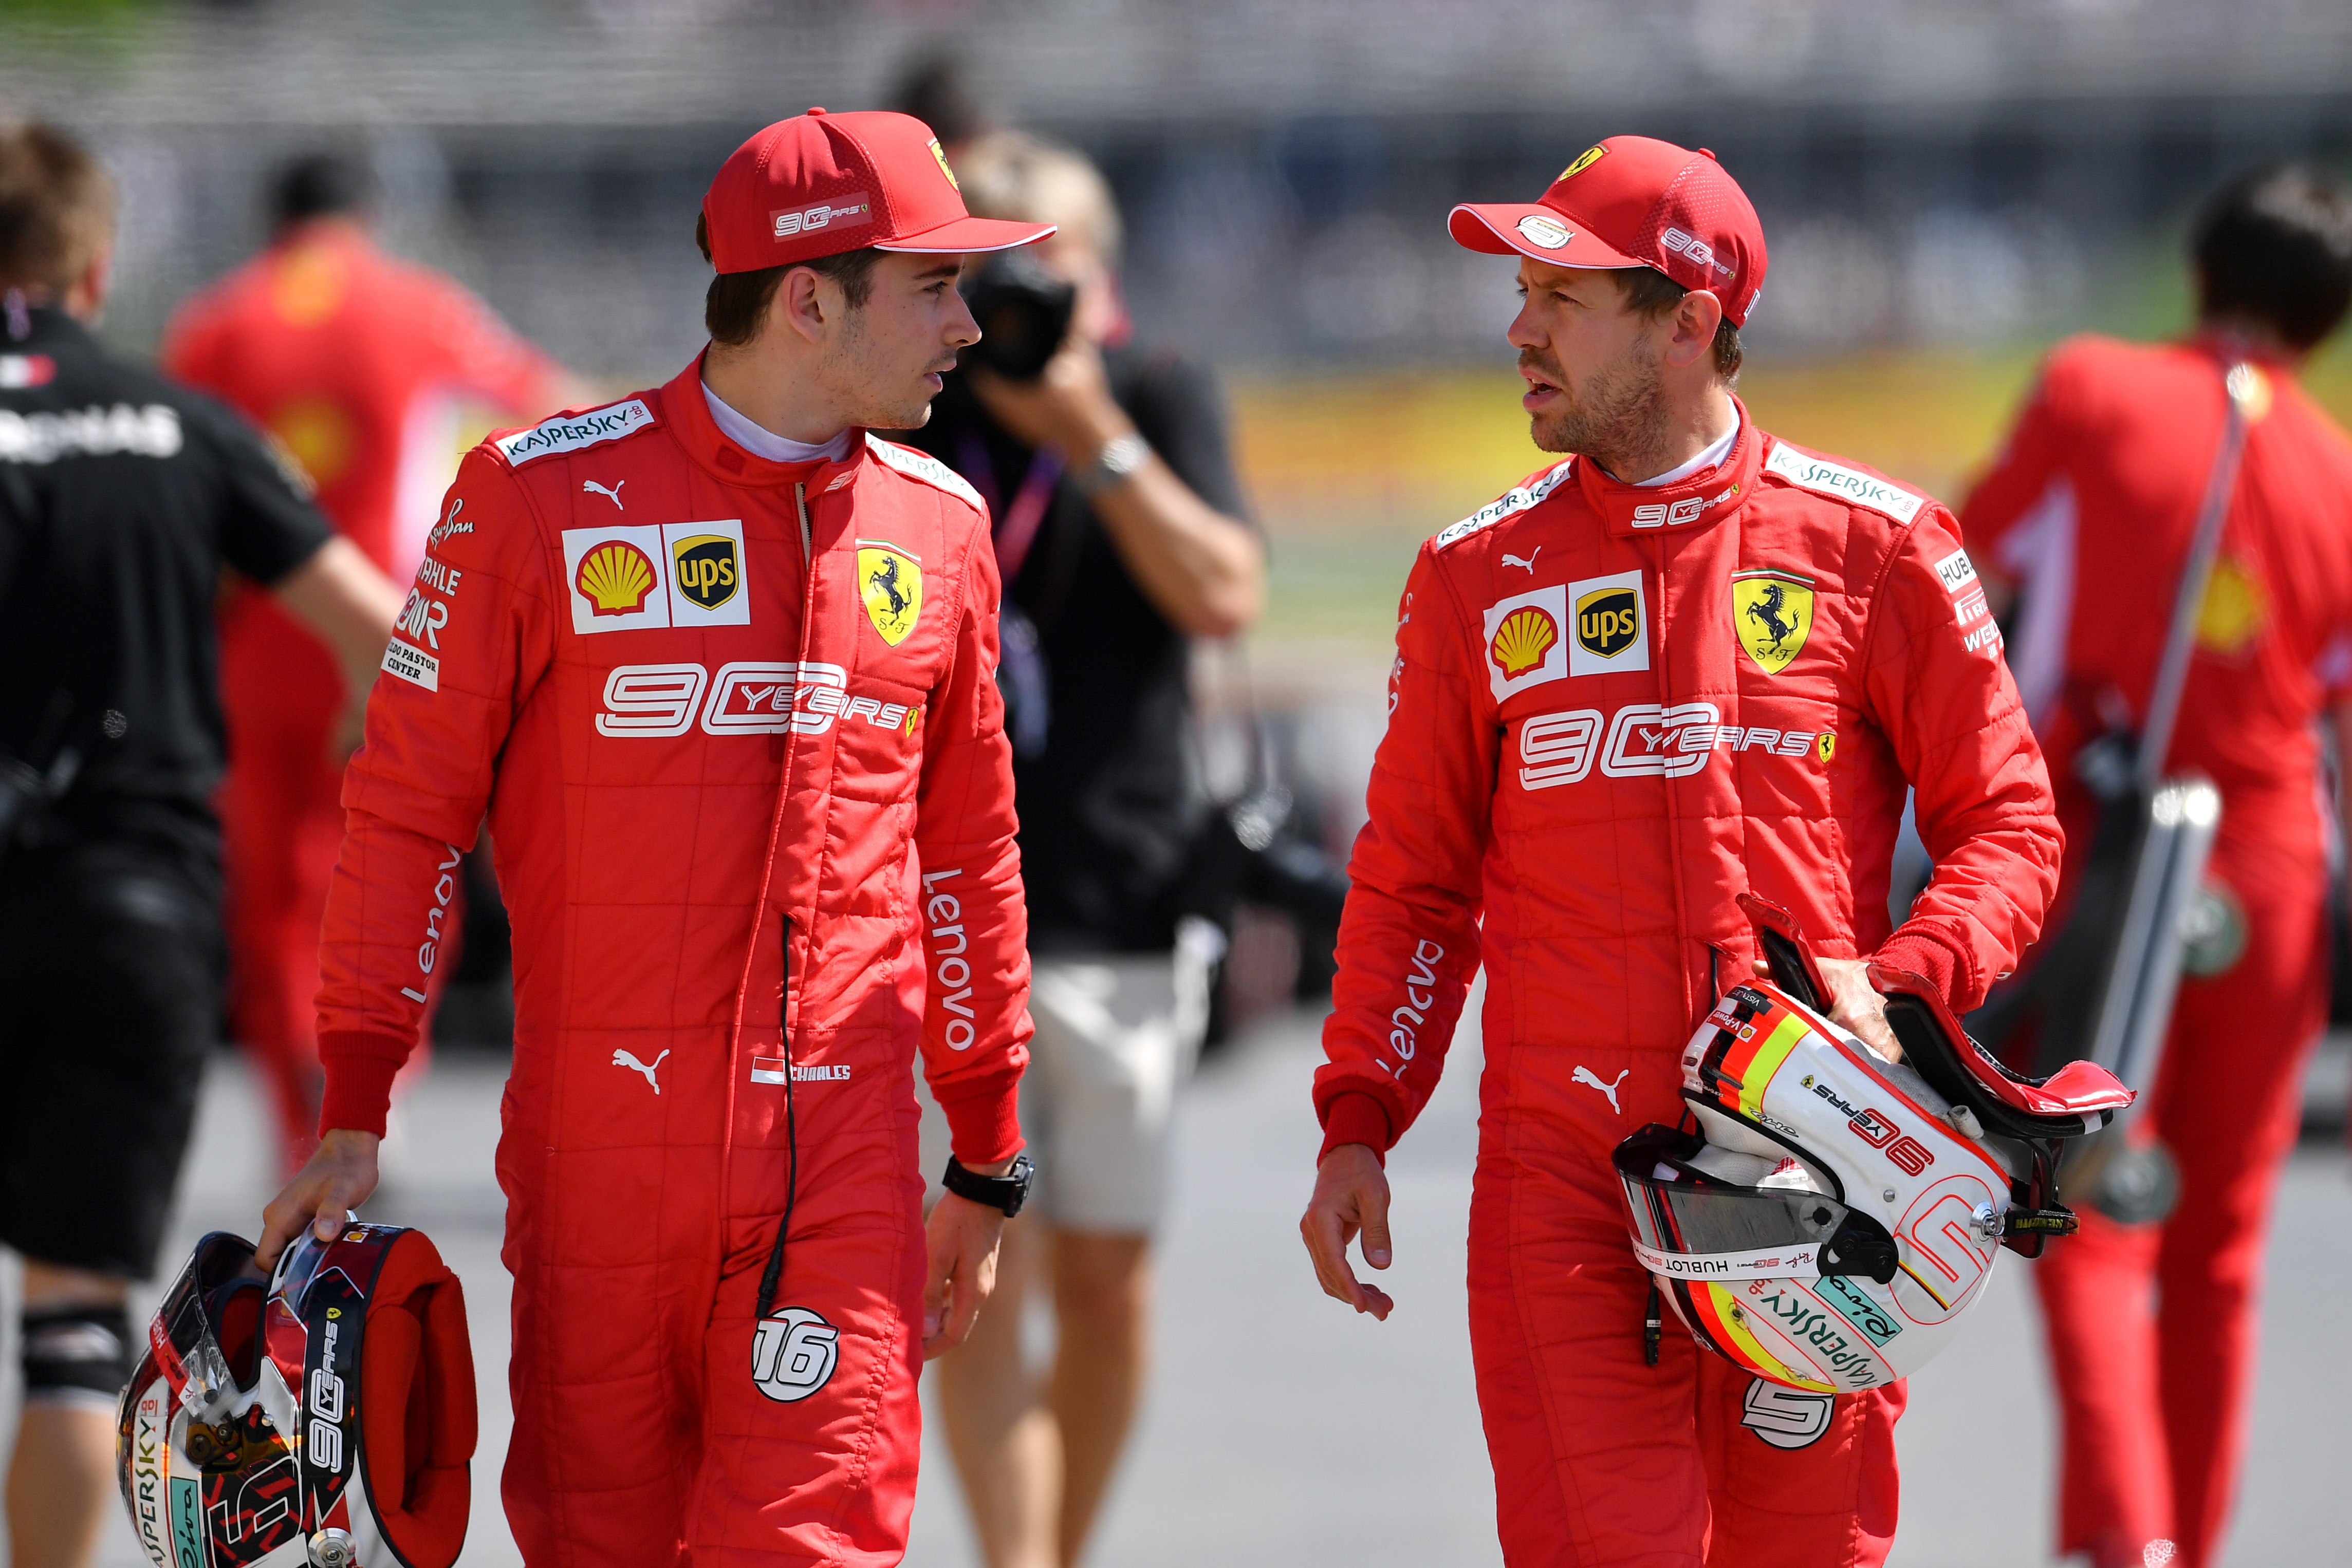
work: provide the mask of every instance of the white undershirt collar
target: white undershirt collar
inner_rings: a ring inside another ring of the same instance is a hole
[[[793,464],[840,460],[847,454],[853,432],[846,428],[824,444],[806,444],[768,431],[724,402],[706,383],[701,386],[711,417],[723,435],[757,456],[772,462]]]
[[[1696,455],[1673,469],[1646,480],[1636,483],[1634,487],[1659,487],[1677,483],[1722,462],[1727,457],[1739,434],[1741,424],[1736,420],[1732,429]]]

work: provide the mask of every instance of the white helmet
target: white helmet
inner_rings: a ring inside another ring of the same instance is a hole
[[[305,1231],[265,1280],[245,1239],[218,1231],[203,1238],[150,1324],[148,1350],[120,1401],[118,1478],[133,1527],[153,1568],[449,1568],[461,1551],[470,1501],[468,1466],[476,1437],[475,1388],[460,1285],[423,1231],[352,1221],[330,1242]]]
[[[1959,1028],[1931,985],[1916,977],[1873,967],[1906,1061],[1891,1063],[1823,1017],[1827,994],[1784,912],[1744,897],[1776,978],[1732,988],[1696,1032],[1683,1054],[1685,1124],[1643,1126],[1614,1151],[1637,1255],[1679,1318],[1700,1343],[1759,1377],[1819,1395],[1878,1388],[1911,1374],[1940,1350],[1990,1275],[2000,1245],[2035,1256],[2047,1238],[2075,1228],[2053,1186],[2057,1139],[2095,1131],[2132,1096],[2102,1070],[2079,1062],[2047,1080],[2022,1079],[1982,1053]]]

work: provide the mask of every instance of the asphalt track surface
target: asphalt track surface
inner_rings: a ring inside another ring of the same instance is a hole
[[[1382,1282],[1400,1304],[1385,1325],[1353,1316],[1318,1293],[1295,1231],[1317,1139],[1306,1085],[1318,1057],[1315,1019],[1300,1013],[1259,1024],[1196,1081],[1183,1107],[1179,1207],[1165,1239],[1156,1381],[1090,1561],[1123,1568],[1215,1563],[1418,1567],[1498,1563],[1464,1322],[1464,1237],[1475,1136],[1475,1041],[1465,1040],[1431,1109],[1391,1160],[1398,1262]],[[2236,1565],[2343,1561],[2342,1457],[2352,1450],[2352,1381],[2336,1329],[2352,1290],[2352,1186],[2340,1146],[2299,1153],[2285,1177],[2272,1253],[2254,1437],[2226,1563]],[[2009,1257],[1959,1342],[1916,1378],[1900,1433],[1906,1494],[1894,1568],[2028,1568],[2049,1562],[2052,1424],[2024,1268]],[[371,1217],[425,1226],[466,1282],[481,1390],[483,1433],[467,1565],[519,1563],[497,1500],[497,1472],[507,1441],[507,1279],[496,1258],[502,1205],[490,1174],[500,1069],[481,1058],[448,1058],[405,1099]],[[169,1248],[173,1265],[204,1229],[254,1230],[268,1182],[260,1109],[239,1066],[224,1058],[211,1074]],[[955,1479],[932,1441],[908,1561],[920,1568],[976,1568]],[[137,1568],[142,1560],[127,1523],[117,1515],[100,1559],[103,1568]],[[17,1356],[12,1342],[0,1350],[0,1444],[13,1432]]]

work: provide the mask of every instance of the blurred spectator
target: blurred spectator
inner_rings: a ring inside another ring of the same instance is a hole
[[[2126,1228],[2085,1208],[2080,1233],[2035,1270],[2060,1386],[2063,1429],[2060,1550],[2097,1564],[2210,1563],[2221,1545],[2247,1426],[2260,1270],[2273,1187],[2296,1132],[2301,1071],[2325,1020],[2327,994],[2326,863],[2315,721],[2332,712],[2339,749],[2352,726],[2352,444],[2296,384],[2296,373],[2352,304],[2352,192],[2314,169],[2274,166],[2241,178],[2212,198],[2192,240],[2200,319],[2185,340],[2153,347],[2078,337],[2053,351],[2004,452],[1962,510],[1967,542],[2001,610],[2015,601],[2011,661],[2046,752],[2068,842],[2058,910],[2068,908],[2095,835],[2098,801],[2072,764],[2088,741],[2140,724],[2225,419],[2224,371],[2246,361],[2263,379],[2200,616],[2167,773],[2204,773],[2222,790],[2221,833],[2206,873],[2210,938],[2192,947],[2160,1069],[2140,1130],[2163,1141],[2179,1168],[2179,1204],[2160,1224]]]
[[[929,124],[952,164],[973,138],[992,130],[994,119],[971,84],[958,52],[942,48],[917,59],[901,78],[890,107]]]
[[[336,528],[399,583],[417,570],[440,495],[455,470],[460,402],[479,402],[513,420],[537,418],[565,400],[563,372],[450,278],[383,256],[369,240],[374,183],[364,163],[323,152],[298,158],[276,173],[269,193],[274,230],[268,249],[180,310],[163,342],[164,368],[220,397],[276,435],[308,474]],[[345,821],[338,792],[355,715],[329,649],[263,592],[246,587],[228,597],[220,614],[221,674],[231,762],[219,801],[225,833],[232,1030],[270,1082],[287,1170],[298,1168],[315,1145],[321,1082],[315,1022],[320,918]],[[422,613],[424,596],[411,591],[409,612]]]
[[[1038,1190],[1026,1216],[1008,1227],[997,1301],[963,1349],[941,1362],[940,1386],[951,1448],[990,1568],[1045,1568],[1078,1560],[1139,1402],[1147,1360],[1150,1236],[1162,1215],[1172,1101],[1198,1051],[1219,936],[1206,921],[1181,918],[1186,875],[1210,816],[1194,752],[1188,638],[1233,634],[1255,618],[1264,594],[1264,546],[1243,512],[1216,389],[1205,371],[1171,353],[1132,346],[1115,278],[1119,219],[1102,175],[1076,152],[1012,131],[992,131],[967,145],[955,167],[974,214],[1058,224],[1053,238],[968,272],[964,286],[983,331],[910,442],[959,469],[989,501],[1005,591],[1002,674],[1012,735],[1032,949],[1033,1067],[1024,1079],[1023,1119],[1039,1159]],[[1051,1288],[1058,1330],[1055,1365],[1043,1382],[1024,1364],[1022,1321],[1029,1292]]]
[[[113,183],[89,153],[55,131],[36,124],[0,131],[0,1240],[26,1255],[25,1404],[6,1487],[12,1563],[21,1568],[88,1563],[113,1489],[114,1398],[130,1374],[126,1284],[152,1269],[221,1008],[218,828],[210,805],[224,758],[213,611],[225,567],[262,586],[331,646],[352,689],[364,692],[392,630],[400,593],[310,505],[308,485],[228,410],[104,354],[90,333],[108,295],[114,228]]]

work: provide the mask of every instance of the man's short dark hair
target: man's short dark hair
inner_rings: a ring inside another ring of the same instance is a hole
[[[2295,350],[2311,349],[2331,333],[2352,307],[2352,193],[2337,178],[2309,165],[2274,162],[2240,175],[2213,195],[2192,229],[2191,253],[2198,270],[2201,316],[2247,318],[2268,326]]]
[[[1674,310],[1689,290],[1661,272],[1646,267],[1615,269],[1614,274],[1624,291],[1628,308],[1654,319]],[[1744,354],[1737,326],[1727,314],[1719,321],[1712,345],[1716,373],[1727,380],[1735,379],[1743,361]]]
[[[861,309],[871,296],[874,269],[884,252],[868,247],[771,267],[715,276],[706,296],[705,324],[711,340],[727,347],[740,347],[753,340],[784,277],[795,267],[804,267],[841,284],[849,310]],[[696,244],[706,260],[711,259],[707,217],[698,216]]]
[[[113,225],[115,186],[95,157],[58,130],[38,121],[0,128],[0,287],[31,287],[61,293],[71,287],[108,243]]]
[[[308,220],[362,212],[373,204],[377,192],[373,172],[365,162],[339,152],[320,151],[305,153],[280,166],[270,183],[270,209],[273,224],[281,226]]]

